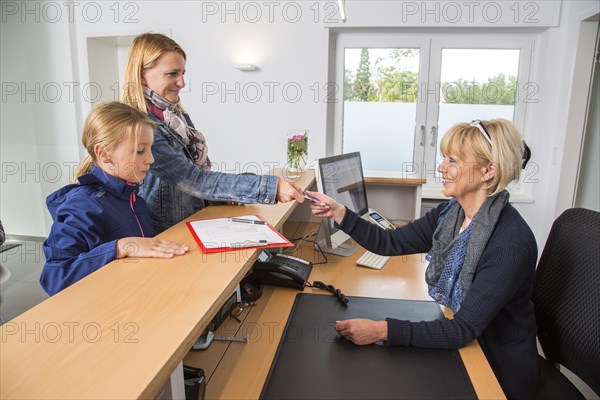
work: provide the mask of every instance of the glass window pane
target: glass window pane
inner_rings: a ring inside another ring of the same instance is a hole
[[[476,119],[486,120],[487,119],[502,118],[513,121],[514,116],[516,92],[518,77],[518,68],[520,51],[516,49],[442,49],[441,83],[441,97],[439,105],[438,124],[437,163],[441,162],[441,156],[439,152],[439,145],[444,133],[453,125],[458,122],[469,122]]]
[[[346,48],[344,56],[344,86],[343,137],[342,152],[360,151],[364,170],[391,171],[401,171],[403,163],[413,163],[414,135],[418,87],[419,49],[395,48]]]

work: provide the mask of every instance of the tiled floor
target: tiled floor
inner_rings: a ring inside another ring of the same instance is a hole
[[[0,318],[6,322],[26,311],[48,298],[48,296],[39,284],[39,279],[41,271],[45,261],[42,250],[42,242],[20,242],[20,246],[12,248],[0,253],[0,263],[9,270],[10,275],[9,279],[0,285]]]

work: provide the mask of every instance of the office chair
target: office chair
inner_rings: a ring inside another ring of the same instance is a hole
[[[567,210],[557,218],[553,224],[537,268],[534,283],[533,299],[537,324],[538,336],[545,358],[540,356],[540,385],[537,392],[537,399],[585,399],[575,387],[559,370],[559,365],[566,367],[587,384],[596,394],[600,393],[600,212],[579,208]]]
[[[10,272],[6,267],[1,264],[0,265],[0,285],[5,282],[10,278]],[[4,324],[5,322],[0,313],[0,325]],[[0,289],[0,305],[2,302],[2,294]]]

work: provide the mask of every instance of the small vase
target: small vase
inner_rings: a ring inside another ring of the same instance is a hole
[[[287,168],[289,172],[305,172],[308,159],[308,131],[302,130],[291,130],[288,132],[287,145]]]

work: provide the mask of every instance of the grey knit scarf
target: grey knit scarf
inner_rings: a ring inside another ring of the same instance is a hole
[[[181,111],[176,104],[173,104],[157,93],[145,86],[142,87],[146,100],[150,102],[157,107],[163,110],[164,122],[174,131],[179,135],[192,157],[193,162],[199,167],[203,169],[210,169],[211,164],[208,155],[208,146],[205,138],[203,134],[188,124]]]
[[[456,200],[452,199],[440,214],[437,227],[433,236],[433,245],[426,258],[430,261],[426,271],[426,281],[429,286],[429,294],[440,304],[452,307],[453,311],[457,312],[460,308],[460,304],[464,299],[474,279],[475,272],[481,256],[493,231],[502,210],[509,201],[509,193],[505,190],[495,195],[487,198],[475,215],[468,228],[461,233],[460,228],[464,219],[464,211]]]

